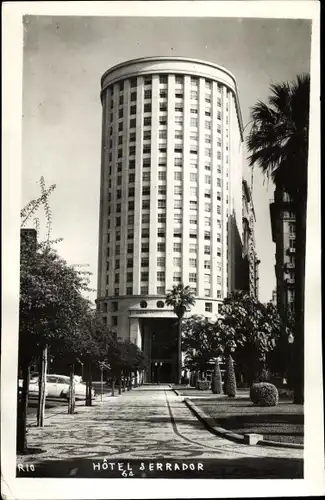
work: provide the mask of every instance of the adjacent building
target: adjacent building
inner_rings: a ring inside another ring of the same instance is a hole
[[[288,311],[294,312],[295,288],[295,264],[296,242],[296,233],[295,214],[292,201],[289,195],[280,187],[276,187],[274,194],[274,199],[270,205],[272,236],[276,246],[276,262],[275,266],[276,282],[276,300],[278,309],[281,315],[287,316]]]
[[[98,279],[98,293],[97,306],[108,325],[116,329],[118,336],[129,339],[143,349],[151,361],[152,367],[147,376],[148,381],[153,380],[155,367],[160,366],[160,381],[171,381],[176,361],[175,314],[165,304],[166,293],[177,283],[189,284],[195,292],[196,304],[191,313],[215,317],[224,297],[239,284],[237,259],[242,255],[243,215],[242,177],[243,165],[243,127],[235,79],[229,71],[209,62],[177,57],[150,57],[125,62],[110,69],[103,75],[101,82],[101,97],[103,110]],[[250,244],[247,248],[248,260],[253,255]]]
[[[239,287],[240,289],[245,290],[251,295],[258,299],[259,293],[259,267],[260,261],[257,256],[255,237],[255,225],[256,219],[252,195],[251,189],[250,189],[246,180],[242,180],[243,210],[243,248],[242,252],[243,262],[243,270],[241,274],[242,282]]]

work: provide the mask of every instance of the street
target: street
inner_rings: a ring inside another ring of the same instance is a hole
[[[167,386],[147,385],[114,397],[106,394],[101,402],[98,396],[91,407],[87,407],[80,403],[73,415],[69,415],[65,408],[61,411],[48,410],[45,427],[39,428],[33,426],[29,428],[28,439],[29,453],[17,457],[17,476],[22,477],[126,477],[164,477],[283,478],[297,478],[303,476],[303,450],[299,450],[258,446],[249,446],[232,442],[224,438],[215,436],[208,432],[178,396]],[[188,469],[182,470],[183,465],[194,464],[195,470]],[[34,471],[23,469],[29,464],[33,464]],[[197,464],[203,464],[203,469],[198,469]],[[132,471],[130,475],[127,463]]]

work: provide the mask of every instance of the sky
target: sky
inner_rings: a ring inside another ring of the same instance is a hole
[[[97,283],[101,139],[100,77],[110,67],[126,60],[139,57],[169,55],[198,58],[213,62],[230,70],[236,78],[244,125],[250,121],[250,109],[258,100],[267,101],[270,83],[295,80],[296,74],[310,71],[310,54],[311,24],[308,20],[229,18],[89,17],[26,16],[24,22],[23,78],[22,206],[40,195],[39,179],[43,175],[47,185],[55,183],[56,187],[49,200],[52,213],[52,238],[63,238],[56,248],[69,264],[87,264],[92,273],[90,286],[96,290]],[[260,300],[266,302],[272,298],[272,291],[275,287],[275,247],[271,235],[269,204],[273,194],[273,186],[265,180],[260,172],[254,168],[253,194],[256,216],[255,236],[258,256],[260,260]],[[45,229],[44,215],[41,209],[36,216],[40,218],[41,238]],[[250,172],[246,164],[246,177],[250,181]],[[89,296],[93,301],[96,297],[95,291]]]

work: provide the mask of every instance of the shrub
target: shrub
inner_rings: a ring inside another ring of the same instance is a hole
[[[208,390],[210,388],[210,384],[209,381],[203,380],[198,380],[197,382],[197,386],[196,386],[198,390]]]
[[[236,395],[236,381],[235,374],[232,357],[229,355],[227,359],[226,368],[226,372],[224,388],[224,393],[230,397],[235,397]]]
[[[212,384],[211,388],[213,393],[216,394],[220,394],[221,392],[221,373],[219,363],[217,359],[216,361],[212,378]]]
[[[252,385],[250,389],[250,397],[252,402],[257,405],[262,406],[276,406],[278,402],[278,391],[276,387],[272,384],[265,382],[261,382]]]

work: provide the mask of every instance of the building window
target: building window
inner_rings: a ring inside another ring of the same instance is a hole
[[[211,249],[210,245],[205,245],[204,248],[204,254],[210,255],[211,253]]]
[[[174,257],[173,260],[173,265],[177,267],[180,267],[181,265],[181,258],[179,257]]]
[[[150,218],[150,214],[148,213],[143,213],[142,216],[142,223],[149,223]]]
[[[181,273],[176,272],[174,273],[173,274],[173,281],[177,283],[181,283],[182,279],[181,277]]]
[[[114,283],[117,284],[119,283],[119,273],[116,273],[115,276]]]
[[[190,258],[189,261],[189,266],[192,267],[196,267],[197,265],[197,259],[193,258]]]
[[[175,108],[175,112],[183,112],[183,106],[181,105],[176,105]]]
[[[142,176],[142,180],[144,181],[148,181],[149,183],[150,179],[150,172],[143,172]]]
[[[180,213],[174,213],[174,223],[179,224],[182,222],[182,214]]]
[[[174,194],[177,195],[181,195],[182,193],[182,186],[176,185],[178,186],[174,186]]]
[[[151,117],[147,117],[149,116],[145,117],[144,118],[144,126],[151,126]]]
[[[167,117],[165,116],[160,116],[159,119],[159,124],[162,125],[167,125]]]
[[[164,199],[158,199],[158,208],[166,208],[166,200]]]
[[[168,82],[168,75],[161,75],[160,74],[159,79],[160,84],[164,84]]]
[[[134,215],[128,215],[128,225],[134,225]]]
[[[205,312],[213,313],[212,312],[212,303],[210,302],[206,302],[205,305]]]
[[[133,243],[128,243],[127,246],[127,253],[132,254],[133,254],[134,248],[134,247]]]
[[[143,186],[142,191],[142,195],[150,195],[150,186]]]
[[[157,301],[156,305],[157,307],[158,308],[164,308],[164,302],[162,301]]]
[[[145,253],[149,252],[149,242],[143,242],[141,245],[141,252]]]
[[[143,308],[147,308],[147,304],[148,305],[146,301],[141,301],[140,303],[140,307]]]
[[[165,265],[165,257],[157,257],[157,266],[160,267],[164,267]]]
[[[117,326],[118,324],[118,317],[116,316],[112,316],[112,326]]]
[[[157,244],[157,251],[160,252],[165,252],[165,243],[159,242]]]
[[[175,130],[175,139],[183,139],[183,132],[179,130]]]
[[[162,228],[158,228],[157,233],[157,237],[160,238],[165,238],[165,230]]]
[[[141,237],[144,238],[149,238],[149,228],[143,228],[141,232]]]
[[[151,158],[144,158],[143,161],[143,168],[150,168],[151,164]]]
[[[161,223],[165,223],[166,221],[166,214],[164,213],[158,213],[158,222]]]
[[[189,220],[190,224],[197,224],[197,214],[193,215],[190,215]]]
[[[142,258],[141,261],[141,267],[148,267],[149,265],[149,260],[146,256],[145,258]]]
[[[144,85],[151,85],[151,77],[149,76],[145,77],[144,78]]]
[[[140,290],[140,294],[143,295],[147,295],[148,293],[148,287],[146,286],[141,286]]]
[[[157,289],[157,294],[160,295],[164,295],[165,291],[165,287],[163,286],[158,286]]]
[[[142,203],[142,208],[143,210],[150,209],[150,201],[149,199],[147,200],[143,200]]]
[[[148,281],[149,277],[149,272],[147,271],[143,271],[145,272],[141,272],[141,281]]]
[[[168,93],[167,89],[161,89],[159,93],[160,98],[167,98],[168,94]]]
[[[157,274],[157,281],[165,281],[165,272],[163,271],[158,271]]]
[[[198,119],[194,117],[191,117],[190,120],[190,126],[193,127],[197,127],[198,125]]]
[[[150,90],[145,90],[144,93],[144,99],[151,99],[152,95],[152,91]]]
[[[197,274],[195,273],[189,273],[189,282],[192,283],[196,283],[197,278]]]
[[[152,112],[151,111],[151,103],[145,103],[144,106],[144,113]]]
[[[133,258],[128,258],[127,261],[127,268],[133,268]]]
[[[210,297],[211,292],[210,289],[211,288],[205,288],[204,291],[204,296],[206,297]]]
[[[181,252],[181,243],[174,243],[173,246],[173,251],[176,252]]]

